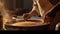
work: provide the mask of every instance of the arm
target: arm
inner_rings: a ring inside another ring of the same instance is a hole
[[[35,0],[33,0],[33,7],[30,13],[25,14],[24,17],[25,20],[31,18],[33,16],[34,16],[38,15],[38,11],[36,9],[36,4]]]
[[[33,6],[33,8],[31,12],[26,14],[25,14],[23,18],[26,20],[32,17],[33,16],[37,16],[38,14],[39,13],[35,10],[35,6]]]
[[[37,16],[38,14],[39,13],[35,10],[36,6],[33,6],[33,8],[31,12],[28,14],[31,14],[33,16]]]

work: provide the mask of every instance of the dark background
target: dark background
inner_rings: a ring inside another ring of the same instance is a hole
[[[31,9],[32,7],[33,0],[5,0],[6,5],[5,5],[7,9],[13,10],[14,9],[18,9],[16,8],[21,9]]]

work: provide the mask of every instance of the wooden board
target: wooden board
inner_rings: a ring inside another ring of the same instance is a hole
[[[11,26],[16,26],[21,27],[19,26],[23,27],[27,27],[36,26],[40,26],[47,25],[47,23],[44,23],[40,21],[34,20],[33,21],[31,20],[26,21],[22,20],[19,22],[18,22],[11,24],[5,24]]]

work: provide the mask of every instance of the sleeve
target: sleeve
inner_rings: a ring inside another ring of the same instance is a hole
[[[36,8],[36,4],[35,0],[33,0],[33,7],[30,13],[32,13]]]
[[[33,7],[30,13],[31,13],[35,10],[38,14],[38,17],[40,15],[38,7],[36,1],[34,0],[33,3]]]

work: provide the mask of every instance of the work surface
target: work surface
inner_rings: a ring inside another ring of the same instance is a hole
[[[40,26],[48,24],[49,23],[43,23],[40,18],[41,17],[34,16],[27,20],[25,20],[24,21],[23,16],[19,16],[16,20],[16,23],[8,24],[5,25],[16,26],[20,26],[25,27],[36,26]]]
[[[41,30],[47,30],[49,29],[46,29],[50,27],[48,25],[50,24],[44,23],[43,24],[40,20],[40,17],[35,17],[35,16],[26,21],[24,20],[22,16],[19,16],[21,17],[16,20],[19,20],[15,23],[11,24],[5,24],[6,31],[7,30],[38,30],[36,29]]]

